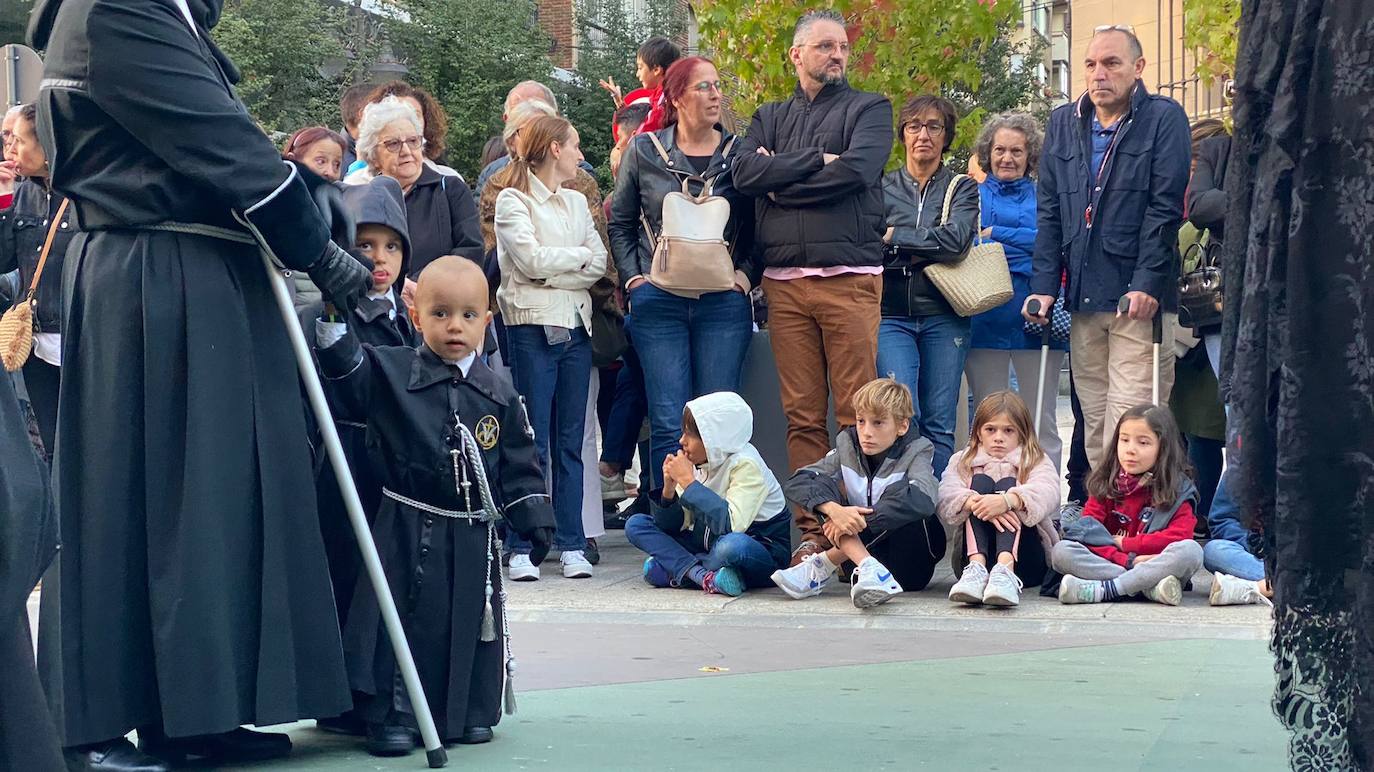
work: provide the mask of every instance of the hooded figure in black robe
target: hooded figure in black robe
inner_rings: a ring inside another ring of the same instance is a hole
[[[70,198],[80,227],[64,263],[64,369],[53,477],[63,540],[59,672],[47,674],[54,710],[71,768],[141,770],[166,768],[146,752],[175,762],[189,755],[220,762],[272,757],[290,750],[288,738],[238,728],[337,714],[349,707],[338,627],[310,485],[310,454],[296,365],[259,253],[262,244],[287,268],[302,270],[342,309],[370,287],[369,271],[335,244],[303,176],[259,130],[231,89],[237,73],[208,37],[220,11],[215,0],[41,0],[30,21],[30,42],[47,53],[38,104],[38,132],[50,162],[52,187]],[[131,729],[139,729],[139,751],[122,739]]]
[[[45,462],[35,452],[9,374],[0,373],[0,770],[60,770],[62,764],[55,730],[36,672],[26,604],[33,588],[57,550],[57,522],[52,510]],[[0,264],[0,273],[13,267]]]
[[[1374,4],[1328,0],[1255,0],[1243,4],[1236,72],[1235,132],[1225,185],[1231,204],[1226,218],[1224,380],[1229,378],[1232,431],[1239,435],[1239,484],[1231,489],[1265,545],[1275,596],[1273,640],[1278,682],[1272,705],[1291,733],[1289,765],[1296,770],[1374,770],[1374,64]]]

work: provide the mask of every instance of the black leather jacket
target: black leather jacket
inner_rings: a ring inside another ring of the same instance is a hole
[[[944,197],[954,174],[943,164],[928,182],[923,194],[904,166],[884,175],[882,187],[888,225],[894,229],[885,262],[881,312],[884,317],[910,317],[955,313],[940,291],[924,276],[924,268],[930,264],[956,262],[963,257],[976,234],[980,205],[978,186],[973,178],[965,178],[956,189],[951,203],[949,222],[941,222]]]
[[[667,193],[681,190],[683,178],[696,175],[695,169],[675,143],[675,125],[655,132],[669,156],[671,165],[665,162],[648,136],[637,136],[624,153],[610,203],[607,227],[612,255],[622,287],[635,277],[649,275],[653,249],[640,219],[642,213],[657,237],[661,227],[663,200]],[[740,143],[733,142],[728,159],[721,153],[734,136],[717,124],[722,139],[702,177],[712,182],[712,193],[730,201],[731,214],[723,236],[730,246],[736,269],[747,277],[751,287],[759,283],[763,265],[754,258],[754,201],[734,187],[732,168]],[[690,191],[697,195],[702,187],[691,182]]]
[[[50,220],[56,213],[63,199],[61,195],[50,192],[41,181],[29,179],[16,185],[12,206],[0,213],[0,248],[5,254],[0,259],[0,265],[17,264],[18,272],[16,292],[11,300],[19,300],[26,294],[47,236]],[[53,242],[36,292],[38,332],[61,332],[62,308],[62,280],[64,257],[76,230],[73,212],[70,206],[54,235]]]

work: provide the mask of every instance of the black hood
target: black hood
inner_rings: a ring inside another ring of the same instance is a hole
[[[402,275],[407,275],[410,267],[411,249],[403,191],[398,181],[390,177],[379,175],[366,184],[343,186],[344,204],[356,225],[377,224],[390,228],[399,234],[403,244],[403,266]]]
[[[231,82],[238,83],[240,72],[214,42],[209,33],[219,21],[225,0],[187,0],[187,5],[203,39]],[[37,0],[29,18],[27,37],[30,46],[41,53],[48,48],[52,30],[63,0]],[[144,2],[167,5],[180,16],[180,11],[173,0],[140,0]]]

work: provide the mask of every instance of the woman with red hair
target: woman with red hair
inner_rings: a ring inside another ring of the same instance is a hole
[[[721,81],[713,62],[700,56],[676,61],[663,76],[664,128],[638,134],[623,153],[607,226],[616,267],[631,308],[626,321],[645,372],[651,430],[651,458],[644,465],[654,477],[644,490],[656,490],[663,485],[661,466],[666,455],[677,452],[684,406],[690,399],[718,391],[738,391],[744,358],[752,332],[752,314],[748,294],[762,271],[752,258],[754,200],[735,189],[732,172],[735,137],[721,126]],[[682,190],[685,179],[693,196],[708,192],[730,202],[730,216],[720,236],[726,243],[734,270],[733,286],[703,293],[671,291],[651,283],[653,256],[662,228],[665,195]]]

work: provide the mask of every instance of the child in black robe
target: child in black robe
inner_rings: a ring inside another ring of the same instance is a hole
[[[362,346],[351,329],[318,322],[315,332],[319,360],[337,419],[366,422],[367,452],[383,486],[381,502],[372,530],[441,738],[466,743],[487,742],[500,715],[504,668],[507,711],[514,710],[509,644],[494,515],[504,518],[509,528],[535,540],[534,558],[543,559],[553,535],[553,515],[530,426],[517,393],[476,357],[490,319],[487,282],[477,265],[461,257],[442,257],[424,268],[410,315],[425,340],[421,347]],[[369,696],[360,712],[368,725],[367,750],[375,755],[402,755],[414,748],[415,719],[370,589],[357,589],[343,634],[351,688]],[[471,461],[480,456],[485,475]]]
[[[345,325],[364,345],[413,347],[421,342],[402,300],[398,279],[405,276],[411,253],[403,191],[395,178],[380,176],[365,184],[342,187],[343,206],[356,224],[355,251],[372,261],[372,289],[351,312],[341,314],[321,301],[310,303],[298,310],[306,336],[314,335],[316,321],[323,318],[332,323],[333,337],[341,337]],[[315,483],[321,532],[324,542],[339,624],[345,626],[357,582],[362,573],[361,554],[347,514],[334,469],[322,447],[317,444],[315,458]],[[363,510],[370,519],[380,506],[382,484],[369,461],[366,446],[366,425],[357,421],[336,420],[335,424]],[[326,731],[347,734],[361,734],[366,730],[356,708],[339,717],[321,717],[316,724]]]

